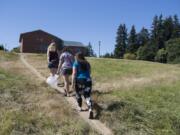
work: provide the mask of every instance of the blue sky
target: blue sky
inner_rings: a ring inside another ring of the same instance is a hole
[[[120,23],[125,23],[129,30],[134,23],[138,32],[143,26],[149,29],[151,26],[152,20],[155,14],[160,15],[161,13],[166,16],[177,14],[180,19],[180,0],[0,0],[0,44],[7,44],[8,50],[19,45],[18,41],[20,33],[41,29],[57,36],[65,40],[75,41],[79,41],[85,44],[91,42],[96,53],[98,53],[98,41],[101,41],[102,44],[101,49],[101,54],[108,52],[112,52],[114,48],[115,42],[116,32],[118,27]]]

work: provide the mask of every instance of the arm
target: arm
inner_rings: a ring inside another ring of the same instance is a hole
[[[62,62],[60,62],[58,66],[57,73],[58,75],[62,66]]]
[[[49,48],[47,51],[47,62],[49,63],[50,62],[49,59]]]
[[[59,74],[61,68],[63,63],[63,58],[64,57],[60,56],[58,68],[57,70],[57,74]]]
[[[73,91],[75,87],[75,79],[77,72],[76,67],[73,67],[72,76],[72,87]]]

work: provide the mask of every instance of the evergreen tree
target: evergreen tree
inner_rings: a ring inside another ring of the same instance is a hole
[[[137,44],[137,36],[135,26],[133,25],[130,32],[128,39],[128,46],[127,51],[131,53],[135,53],[137,50],[139,46]]]
[[[156,15],[153,19],[152,28],[151,26],[152,29],[151,34],[151,38],[152,40],[156,40],[158,35],[158,16]]]
[[[163,17],[161,14],[159,17],[157,16],[154,17],[152,25],[151,38],[151,42],[156,45],[156,50],[163,48],[164,48],[164,30],[163,21]]]
[[[4,50],[4,48],[3,44],[0,44],[0,50]]]
[[[116,43],[114,52],[114,56],[117,58],[123,58],[123,56],[125,53],[127,45],[127,29],[125,24],[120,24],[120,25],[117,32]]]
[[[180,25],[179,20],[177,15],[174,15],[173,18],[173,29],[172,38],[176,38],[180,37]]]
[[[169,16],[169,17],[165,19],[163,24],[164,28],[164,41],[166,41],[172,38],[173,31],[174,27],[173,24],[173,20],[171,16]]]
[[[142,46],[146,44],[149,40],[149,34],[148,30],[143,27],[139,33],[137,35],[137,44],[140,46]]]
[[[89,41],[88,47],[87,45],[88,52],[88,56],[93,57],[95,56],[95,54],[92,47],[91,43]]]

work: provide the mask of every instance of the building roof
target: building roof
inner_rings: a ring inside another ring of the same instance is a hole
[[[21,33],[20,36],[19,41],[20,43],[23,37],[28,35],[31,34],[35,33],[40,32],[47,34],[54,38],[54,39],[63,41],[63,45],[65,46],[69,46],[82,47],[86,47],[83,43],[75,41],[64,41],[58,37],[51,34],[40,29],[38,30],[37,30],[29,32]]]
[[[85,45],[83,43],[75,41],[64,41],[64,46],[74,46],[81,47],[85,47]]]
[[[58,37],[49,33],[44,31],[40,29],[38,30],[37,30],[29,32],[21,33],[20,35],[19,42],[21,42],[21,41],[23,37],[23,36],[28,35],[33,33],[40,32],[45,33],[51,36],[57,40],[63,40]]]

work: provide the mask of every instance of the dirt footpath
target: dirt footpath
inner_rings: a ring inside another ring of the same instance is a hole
[[[89,113],[87,112],[79,112],[78,114],[91,126],[95,129],[101,134],[106,135],[112,135],[112,131],[108,128],[107,128],[105,124],[102,123],[98,120],[92,120],[88,119]],[[20,57],[20,59],[25,66],[36,76],[40,79],[38,80],[44,81],[47,79],[39,73],[33,66],[28,63],[24,57],[25,54],[21,54]],[[74,97],[69,97],[65,98],[73,108],[76,108],[76,101]],[[62,93],[64,92],[63,89],[59,87],[55,87],[54,89],[55,89]]]

